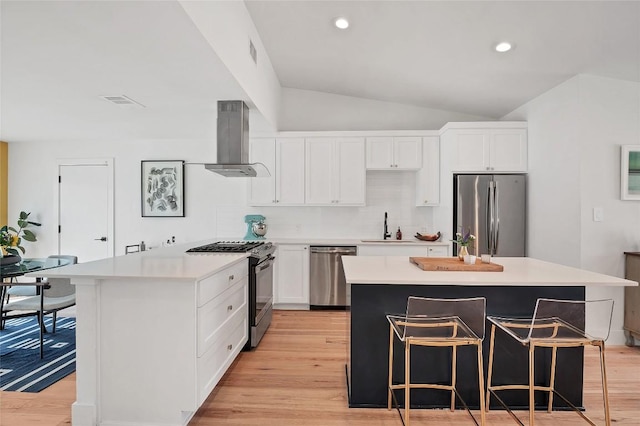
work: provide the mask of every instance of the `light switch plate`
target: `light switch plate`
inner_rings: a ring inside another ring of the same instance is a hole
[[[593,221],[596,222],[602,222],[604,214],[603,209],[602,207],[594,207],[593,210]]]

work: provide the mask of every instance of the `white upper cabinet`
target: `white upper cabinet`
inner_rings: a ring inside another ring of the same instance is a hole
[[[422,138],[409,136],[405,137],[366,137],[366,168],[369,170],[418,170],[422,165],[422,156],[421,152],[422,144]]]
[[[438,136],[423,137],[422,156],[422,168],[418,171],[416,179],[416,206],[432,206],[439,205],[440,201],[440,141]]]
[[[307,138],[305,142],[306,146],[305,204],[310,205],[365,205],[365,195],[366,174],[365,165],[365,143],[364,138],[350,137],[352,138]]]
[[[445,132],[448,142],[453,143],[454,157],[453,171],[472,172],[527,172],[527,130],[523,128],[481,128],[482,129],[452,129]],[[500,124],[496,123],[496,127]]]
[[[252,162],[261,162],[267,167],[270,173],[270,177],[249,179],[249,204],[254,206],[277,205],[304,205],[305,145],[303,138],[257,138],[250,141],[250,158]]]

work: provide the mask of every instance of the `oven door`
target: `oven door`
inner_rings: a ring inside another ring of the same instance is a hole
[[[270,256],[266,259],[254,266],[255,281],[256,289],[255,311],[253,313],[253,324],[257,326],[262,320],[271,310],[273,302],[273,277],[275,256]]]

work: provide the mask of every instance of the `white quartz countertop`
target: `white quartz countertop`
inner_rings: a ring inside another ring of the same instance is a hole
[[[194,243],[184,244],[161,248],[84,263],[80,263],[63,267],[30,273],[26,276],[39,276],[69,278],[89,278],[98,279],[121,278],[140,278],[173,279],[191,281],[205,278],[235,263],[243,261],[247,258],[248,253],[233,254],[217,253],[186,253],[186,249],[207,243],[212,241],[202,241]]]
[[[342,258],[347,283],[354,284],[403,284],[485,286],[489,285],[504,286],[637,286],[638,282],[525,257],[498,257],[492,258],[492,262],[504,266],[503,272],[447,271],[424,271],[409,261],[409,256],[347,256]]]
[[[452,242],[439,240],[435,242],[422,241],[412,237],[401,240],[389,239],[385,240],[372,238],[353,239],[317,238],[267,238],[266,241],[270,241],[276,244],[298,244],[311,245],[334,246],[353,246],[376,245],[381,245],[393,247],[398,245],[405,246],[449,246]]]

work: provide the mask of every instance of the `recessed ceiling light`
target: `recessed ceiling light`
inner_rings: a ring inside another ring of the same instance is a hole
[[[349,22],[346,18],[342,17],[335,19],[334,23],[337,28],[342,29],[347,29],[349,26]]]
[[[508,51],[511,50],[512,46],[511,43],[507,42],[500,42],[495,46],[495,50],[498,52],[503,53]]]

